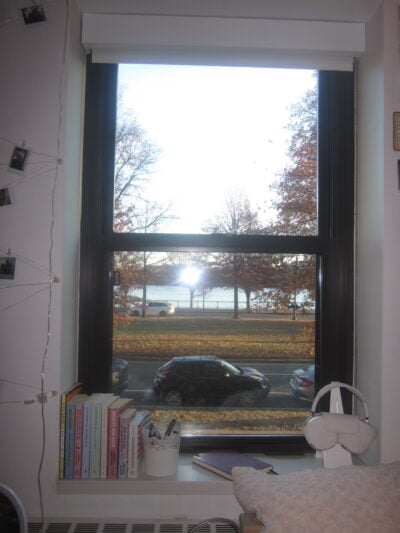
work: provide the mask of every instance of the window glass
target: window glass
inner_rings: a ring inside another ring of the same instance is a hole
[[[332,381],[352,382],[354,267],[353,263],[354,185],[354,75],[348,72],[271,70],[268,84],[262,78],[268,69],[197,68],[93,64],[88,58],[87,71],[83,178],[80,289],[79,379],[87,392],[113,392],[134,398],[137,406],[149,408],[157,419],[179,417],[183,432],[182,449],[188,452],[215,446],[257,451],[298,452],[307,448],[301,429],[316,389]],[[180,106],[174,108],[169,78],[176,76]],[[153,124],[140,100],[142,91],[148,91]],[[203,83],[196,73],[208,71],[216,76]],[[163,167],[166,160],[184,167]],[[175,130],[185,134],[186,139],[174,138]],[[188,84],[194,79],[201,92]],[[265,111],[265,102],[274,104]],[[232,76],[240,71],[242,79]]]
[[[216,430],[221,434],[234,435],[242,433],[299,433],[314,394],[316,257],[312,256],[285,254],[226,253],[114,252],[114,266],[119,272],[120,285],[114,287],[114,323],[113,346],[114,357],[128,360],[130,380],[121,395],[134,398],[135,405],[151,409],[157,418],[177,415],[181,421],[183,434],[208,434]]]
[[[141,233],[197,233],[313,235],[317,233],[317,77],[313,70],[157,65],[119,65],[114,197],[114,231]]]

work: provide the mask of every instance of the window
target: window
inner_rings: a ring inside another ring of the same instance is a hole
[[[317,234],[317,108],[318,104],[317,73],[313,70],[237,67],[123,64],[118,66],[118,90],[115,163],[114,212],[114,231],[121,233],[155,233],[206,234],[210,233],[312,235]]]
[[[175,408],[185,418],[183,446],[186,451],[213,445],[265,450],[298,451],[306,446],[300,427],[311,405],[304,398],[311,384],[317,388],[333,380],[351,381],[353,345],[353,73],[322,71],[308,75],[308,116],[292,114],[292,122],[285,119],[290,132],[284,150],[292,155],[273,174],[277,179],[260,192],[244,168],[241,193],[220,194],[201,180],[217,210],[217,216],[201,217],[208,208],[205,200],[192,202],[190,224],[183,209],[170,215],[159,201],[171,192],[171,207],[179,208],[179,201],[174,201],[178,185],[194,191],[200,181],[187,174],[186,182],[169,180],[166,186],[150,179],[162,176],[148,140],[136,146],[129,135],[123,139],[120,135],[125,118],[117,83],[129,68],[105,64],[93,64],[88,60],[87,71],[82,222],[80,336],[79,376],[90,393],[111,390],[112,356],[129,360],[134,386],[123,392],[161,416],[170,416]],[[150,148],[149,166],[130,183],[121,156],[134,159],[130,176],[138,170],[135,148]],[[206,162],[211,148],[205,149],[197,138],[197,162],[200,155]],[[249,99],[237,100],[231,114],[238,115]],[[253,211],[250,195],[265,202]],[[283,87],[299,85],[288,77]],[[236,128],[235,136],[246,136],[242,128]],[[300,93],[293,104],[301,107],[302,97]],[[268,198],[272,198],[272,210],[264,207]],[[153,73],[151,65],[138,70]],[[145,131],[136,123],[135,134]],[[231,144],[232,158],[239,150]],[[217,158],[212,164],[213,169],[221,162]],[[271,358],[278,369],[271,370]],[[196,97],[190,105],[200,105]],[[268,137],[263,138],[268,150]],[[192,117],[191,107],[185,110]]]

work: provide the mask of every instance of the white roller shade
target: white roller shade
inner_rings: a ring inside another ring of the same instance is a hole
[[[87,50],[92,52],[93,62],[130,62],[191,64],[249,65],[253,66],[307,68],[338,70],[352,70],[354,58],[360,57],[365,49],[365,26],[361,23],[225,18],[145,15],[97,14],[84,14],[82,26],[82,43]]]

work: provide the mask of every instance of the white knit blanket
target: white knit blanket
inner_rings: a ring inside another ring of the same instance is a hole
[[[400,533],[400,461],[390,464],[375,466],[346,466],[333,469],[307,470],[277,476],[263,473],[247,467],[237,467],[232,470],[235,495],[245,512],[256,515],[259,521],[263,523],[262,533]]]

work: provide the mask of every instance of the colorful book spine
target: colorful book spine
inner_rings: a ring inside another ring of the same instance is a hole
[[[90,464],[89,471],[89,479],[99,479],[101,476],[101,442],[102,420],[102,412],[103,404],[116,397],[111,394],[106,394],[99,393],[93,394],[93,398],[91,404],[90,429],[90,440],[89,463]]]
[[[65,438],[65,458],[64,475],[65,479],[73,479],[73,471],[74,449],[74,431],[75,423],[74,425],[75,416],[74,407],[72,404],[68,403],[66,407],[66,415]]]
[[[100,478],[100,457],[101,435],[101,403],[99,402],[99,398],[94,398],[91,405],[90,428],[90,440],[89,463],[89,478],[94,479]]]
[[[118,479],[118,462],[119,440],[119,420],[122,412],[133,404],[133,400],[126,398],[119,398],[109,407],[108,426],[108,441],[107,464],[107,479]]]
[[[59,479],[63,479],[65,476],[65,442],[66,438],[65,434],[66,422],[66,405],[68,401],[78,394],[83,392],[83,388],[82,384],[78,383],[63,393],[60,398],[60,431],[59,454]]]
[[[128,408],[122,413],[120,417],[119,434],[119,442],[118,465],[118,479],[127,479],[128,463],[128,448],[129,426],[130,421],[132,420],[137,410],[133,408]]]
[[[81,475],[82,479],[89,479],[90,457],[90,440],[91,420],[93,397],[89,397],[85,402],[83,406],[83,418],[82,441],[82,460]]]
[[[77,400],[78,402],[83,394],[79,394],[67,401],[66,406],[65,439],[65,458],[64,475],[65,479],[74,479],[74,467],[75,445],[75,412]]]
[[[83,437],[83,411],[85,398],[83,398],[75,405],[75,427],[74,460],[73,479],[81,479],[82,475],[82,459]]]
[[[150,412],[146,411],[137,411],[136,415],[131,421],[129,425],[128,444],[128,472],[127,477],[133,479],[139,477],[139,467],[144,455],[144,450],[143,431],[147,424],[151,422]]]
[[[107,470],[108,448],[108,410],[110,405],[119,399],[116,395],[105,400],[102,406],[101,436],[101,460],[100,471],[101,479],[107,479]]]

